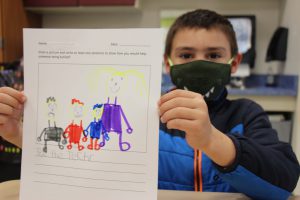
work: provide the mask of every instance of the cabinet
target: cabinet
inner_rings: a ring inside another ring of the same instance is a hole
[[[61,6],[77,6],[78,4],[78,0],[24,0],[24,5],[30,7],[44,7]]]
[[[30,13],[24,10],[23,1],[21,0],[0,0],[0,62],[11,62],[17,60],[21,58],[23,54],[23,36],[22,29],[32,27],[41,27],[41,16],[37,14]]]
[[[137,0],[24,0],[25,6],[28,7],[53,7],[58,6],[56,7],[67,6],[92,6],[131,6],[135,5],[135,1]]]
[[[128,11],[133,12],[137,10],[139,6],[139,0],[24,0],[24,3],[26,10],[36,13],[43,14],[58,14],[56,13],[62,14],[69,13],[67,14],[82,13],[88,13],[86,14],[105,12],[119,12]]]
[[[134,6],[135,4],[135,0],[78,0],[80,6],[100,6],[98,5],[105,6]]]

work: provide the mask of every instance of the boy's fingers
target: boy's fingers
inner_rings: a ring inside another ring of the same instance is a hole
[[[203,97],[199,94],[194,92],[183,90],[178,89],[174,90],[166,94],[161,97],[158,103],[160,105],[165,102],[168,101],[173,98],[178,97],[194,98],[198,96],[201,97],[199,96]]]
[[[194,122],[193,120],[181,119],[173,119],[167,122],[167,128],[170,129],[175,129],[180,130],[186,132],[187,130],[187,128],[194,126]]]
[[[182,107],[179,107],[169,110],[162,115],[161,117],[161,121],[164,123],[165,123],[171,120],[176,119],[177,119],[196,120],[201,117],[201,111],[199,110]]]
[[[172,99],[171,99],[168,101],[161,104],[159,108],[160,114],[161,115],[162,115],[167,111],[174,108],[179,107],[185,107],[193,109],[195,109],[199,107],[201,107],[201,100],[192,99],[183,97],[177,97]]]
[[[21,107],[21,103],[16,99],[9,95],[5,93],[0,93],[0,104],[2,105],[6,105],[10,106],[14,108],[19,108]]]
[[[25,95],[23,95],[25,94],[21,92],[9,87],[1,87],[0,89],[0,93],[2,93],[3,95],[3,93],[8,95],[14,98],[21,103],[24,103],[26,99]]]
[[[5,124],[7,122],[8,118],[6,115],[0,115],[0,125]]]
[[[13,114],[13,107],[10,106],[5,104],[0,103],[0,114],[8,115],[9,116]]]
[[[13,109],[13,111],[11,117],[17,120],[19,120],[23,115],[24,110],[22,109],[24,109],[23,105],[21,109]]]

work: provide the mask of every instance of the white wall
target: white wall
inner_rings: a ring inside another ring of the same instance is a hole
[[[299,59],[300,37],[299,38],[300,31],[299,12],[300,4],[300,0],[286,0],[285,5],[284,3],[283,10],[281,24],[289,28],[288,48],[287,51],[287,60],[285,64],[285,74],[295,74],[300,75],[300,63]],[[300,123],[299,125],[300,119],[300,101],[299,97],[300,91],[300,83],[298,83],[298,95],[295,114],[294,118],[294,122],[292,140],[292,145],[295,152],[300,161]],[[300,185],[299,181],[297,187],[293,193],[300,195]]]
[[[299,23],[300,15],[299,11],[300,5],[300,1],[298,0],[286,0],[284,5],[283,6],[283,10],[281,24],[289,29],[287,56],[287,60],[285,64],[285,71],[283,71],[287,74],[297,74],[299,73],[300,65],[299,58],[300,36],[299,38],[300,32],[300,21]]]
[[[170,9],[190,10],[200,8],[212,9],[222,14],[254,14],[257,18],[257,40],[256,44],[257,48],[257,55],[256,66],[253,72],[256,73],[267,73],[267,65],[264,60],[265,60],[266,50],[270,39],[274,31],[280,23],[281,13],[281,8],[283,0],[201,0],[140,0],[140,4],[139,9],[135,9],[123,11],[122,10],[87,13],[50,14],[45,14],[43,18],[43,26],[47,28],[121,28],[144,27],[160,27],[160,11]]]

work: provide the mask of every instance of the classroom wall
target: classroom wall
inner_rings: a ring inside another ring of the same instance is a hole
[[[192,10],[196,8],[201,8],[212,9],[222,14],[254,14],[257,18],[257,55],[256,66],[253,70],[253,73],[266,73],[267,71],[268,64],[264,62],[268,43],[274,31],[280,23],[282,12],[282,5],[284,4],[285,0],[221,0],[139,0],[139,9],[132,8],[130,11],[126,10],[115,10],[103,10],[96,12],[84,13],[78,12],[74,13],[55,13],[45,14],[43,18],[43,27],[48,28],[123,28],[146,27],[160,27],[160,11],[163,10],[177,9],[184,10]]]
[[[299,53],[300,41],[300,30],[299,15],[300,1],[298,0],[286,0],[282,8],[283,12],[281,21],[281,25],[286,27],[289,28],[288,48],[287,51],[287,60],[285,64],[285,73],[288,74],[298,74],[300,71]]]

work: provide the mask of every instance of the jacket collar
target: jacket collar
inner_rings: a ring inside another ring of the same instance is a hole
[[[206,102],[208,107],[209,113],[212,114],[210,113],[215,112],[218,111],[221,107],[222,109],[222,107],[226,100],[228,93],[226,88],[224,88],[222,92],[217,99],[214,99],[216,100]]]

